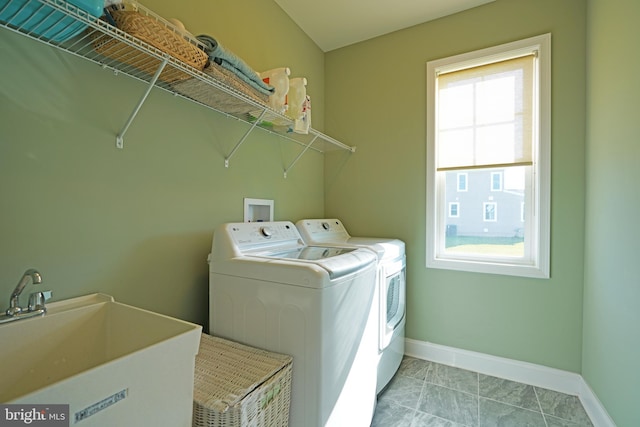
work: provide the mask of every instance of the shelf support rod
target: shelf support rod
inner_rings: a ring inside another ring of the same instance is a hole
[[[243,136],[234,147],[230,154],[226,157],[224,162],[225,168],[229,168],[229,161],[235,153],[244,142],[250,134],[261,121],[265,114],[268,109],[264,109],[260,115],[246,132]]]
[[[117,134],[116,139],[116,147],[122,150],[123,146],[123,138],[129,127],[137,115],[140,109],[146,100],[152,89],[155,85],[161,73],[165,67],[168,62],[168,58],[165,58],[156,71],[152,79],[149,83],[148,87],[129,117],[122,130]]]
[[[287,174],[291,169],[312,145],[316,140],[318,137],[318,135],[314,135],[313,139],[309,142],[293,161],[284,171],[284,176],[285,180],[287,178]]]

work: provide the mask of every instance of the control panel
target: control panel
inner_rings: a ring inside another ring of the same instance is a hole
[[[269,246],[273,244],[283,245],[288,243],[298,245],[303,245],[302,239],[298,231],[293,223],[286,221],[277,221],[275,222],[239,223],[229,224],[230,230],[230,234],[234,242],[239,248],[248,249],[255,247]]]
[[[336,219],[312,219],[310,220],[303,220],[298,222],[297,226],[302,234],[310,241],[318,243],[323,242],[329,243],[334,242],[343,242],[348,240],[350,236],[340,221]]]

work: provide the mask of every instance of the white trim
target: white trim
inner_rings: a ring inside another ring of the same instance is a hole
[[[441,345],[405,338],[405,355],[450,366],[456,367],[527,384],[564,393],[578,397],[595,427],[617,427],[596,395],[580,374],[539,365]]]
[[[580,399],[585,410],[589,416],[594,427],[616,427],[615,423],[609,415],[604,406],[586,381],[580,376],[582,386],[578,396]]]

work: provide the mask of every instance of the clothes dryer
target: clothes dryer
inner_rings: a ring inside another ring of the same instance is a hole
[[[378,343],[379,361],[377,371],[377,389],[378,393],[387,385],[396,372],[402,360],[404,353],[404,339],[406,295],[406,259],[404,242],[398,239],[357,237],[350,236],[341,221],[337,219],[305,219],[297,222],[296,226],[306,243],[312,245],[324,245],[348,247],[367,248],[375,252],[378,258],[376,279],[378,299],[377,311],[378,321]]]
[[[377,320],[372,309],[375,295],[376,255],[368,249],[306,245],[292,222],[276,222],[223,224],[215,230],[209,262],[210,266],[210,333],[252,346],[293,356],[290,425],[295,427],[348,426],[370,426],[376,402]]]

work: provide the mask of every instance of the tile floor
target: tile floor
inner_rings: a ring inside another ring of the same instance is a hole
[[[397,373],[384,391],[379,395],[377,407],[372,423],[372,427],[491,427],[495,426],[532,427],[593,427],[578,398],[553,391],[410,357],[405,357]]]

